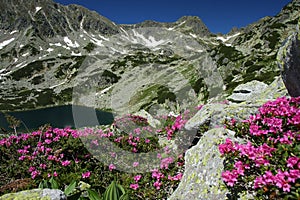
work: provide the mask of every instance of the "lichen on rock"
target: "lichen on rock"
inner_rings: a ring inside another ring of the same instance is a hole
[[[9,193],[4,195],[0,197],[0,200],[65,200],[67,199],[65,195],[61,190],[53,189],[35,189],[31,190],[27,190],[15,193]]]

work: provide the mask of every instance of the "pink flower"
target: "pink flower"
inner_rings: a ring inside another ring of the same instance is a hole
[[[136,184],[130,184],[130,188],[134,190],[136,190],[140,187],[139,186],[136,182]]]
[[[150,143],[150,140],[149,139],[145,139],[145,143]]]
[[[47,165],[45,164],[40,164],[39,166],[41,167],[39,168],[46,169]]]
[[[58,176],[58,173],[55,171],[54,170],[53,176],[56,177]]]
[[[159,190],[162,184],[161,182],[157,181],[155,182],[154,182],[153,186],[158,190]]]
[[[31,172],[35,171],[37,169],[33,166],[30,166],[28,171]]]
[[[34,179],[39,175],[41,174],[41,172],[37,170],[35,170],[31,172],[31,178]]]
[[[70,165],[71,161],[67,160],[63,161],[61,161],[62,166],[66,166]]]
[[[261,188],[266,184],[264,180],[263,181],[263,177],[259,177],[261,176],[257,177],[256,178],[254,181],[254,189]]]
[[[238,174],[236,170],[233,170],[232,172],[228,170],[226,171],[224,171],[221,176],[222,176],[223,181],[227,183],[227,185],[231,186],[232,188],[237,181],[238,175]]]
[[[160,173],[158,169],[155,169],[151,171],[152,173],[152,178],[157,178],[155,179],[160,180],[160,179],[165,177],[164,176],[161,172]]]
[[[298,178],[299,180],[300,176],[300,170],[289,170],[288,181],[289,182],[295,183]]]
[[[297,164],[300,160],[300,158],[296,157],[289,157],[287,161],[287,167],[292,168],[296,165],[297,165]]]
[[[162,169],[166,168],[164,169],[168,169],[169,164],[173,163],[173,158],[171,157],[166,158],[162,159],[160,164],[160,168]]]
[[[139,162],[134,162],[133,165],[133,167],[137,167],[139,164]]]
[[[49,139],[46,139],[45,142],[47,144],[51,144],[53,142]]]
[[[224,144],[220,144],[219,146],[219,150],[222,156],[223,155],[234,151],[234,146],[232,141],[230,140],[232,139],[227,138]]]
[[[110,172],[111,171],[117,168],[116,167],[114,164],[110,164],[109,167]]]
[[[135,182],[138,182],[141,178],[143,176],[139,175],[136,175],[134,178]]]
[[[82,173],[82,178],[89,178],[91,174],[91,172],[89,171]]]
[[[183,175],[184,174],[180,173],[176,175],[172,177],[173,176],[168,175],[168,179],[172,181],[177,180],[181,180]]]

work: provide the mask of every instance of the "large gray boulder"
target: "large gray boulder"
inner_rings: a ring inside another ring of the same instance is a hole
[[[300,45],[298,33],[298,29],[297,32],[296,32],[287,39],[278,52],[277,56],[277,60],[279,68],[280,68],[283,80],[288,91],[290,95],[290,96],[295,97],[300,96]]]
[[[35,189],[31,190],[27,190],[15,193],[9,193],[4,195],[0,197],[0,200],[65,200],[67,199],[65,195],[61,190],[53,189]]]
[[[193,130],[197,129],[206,122],[210,122],[210,127],[208,131],[204,133],[196,145],[187,151],[185,155],[185,171],[182,179],[178,187],[175,191],[169,198],[169,200],[182,200],[186,199],[209,200],[214,200],[225,199],[229,192],[221,179],[221,173],[223,169],[223,160],[220,156],[218,148],[219,144],[224,142],[226,138],[230,137],[233,141],[244,142],[234,137],[234,132],[223,128],[223,123],[226,118],[234,118],[238,120],[243,120],[248,118],[252,114],[256,113],[258,108],[267,101],[274,100],[279,97],[288,95],[287,91],[281,78],[277,77],[274,82],[267,86],[257,83],[258,85],[262,85],[264,89],[258,90],[246,101],[239,103],[229,101],[225,103],[209,103],[203,106],[187,123],[185,127],[188,130]],[[249,193],[245,193],[241,195],[240,199],[251,199],[253,194]]]

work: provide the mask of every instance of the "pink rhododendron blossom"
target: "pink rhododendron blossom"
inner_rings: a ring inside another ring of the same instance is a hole
[[[154,182],[153,186],[158,190],[159,190],[162,184],[160,181],[155,181],[157,182]]]
[[[70,165],[71,161],[67,160],[63,161],[61,161],[62,166],[66,166]]]
[[[223,182],[224,180],[227,184],[228,185],[232,187],[233,187],[236,182],[237,182],[238,174],[236,170],[230,171],[226,170],[228,171],[224,171],[221,176],[222,176]]]
[[[173,163],[173,158],[171,157],[167,157],[169,158],[165,158],[161,160],[160,167],[162,169],[168,169],[169,164]]]
[[[134,162],[133,165],[133,167],[137,167],[139,164],[139,162]]]
[[[139,175],[136,175],[134,178],[135,182],[138,182],[141,178],[143,176]]]
[[[135,184],[130,184],[130,188],[134,190],[136,190],[140,187],[139,186],[136,182]]]
[[[109,167],[110,172],[111,171],[117,168],[116,167],[114,164],[110,164]]]
[[[289,157],[287,161],[287,167],[291,168],[295,168],[293,167],[296,166],[299,161],[300,163],[300,158],[293,156],[294,157]]]
[[[89,171],[82,173],[82,178],[89,178],[91,174],[91,172]]]

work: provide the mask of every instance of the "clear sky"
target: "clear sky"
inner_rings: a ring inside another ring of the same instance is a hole
[[[226,33],[230,31],[232,27],[243,27],[258,20],[263,17],[268,16],[273,16],[280,12],[283,7],[292,0],[147,0],[149,1],[143,0],[54,0],[54,1],[65,5],[72,4],[78,4],[95,11],[118,24],[129,24],[138,23],[147,20],[152,20],[162,22],[173,22],[185,15],[199,16],[212,33]]]

